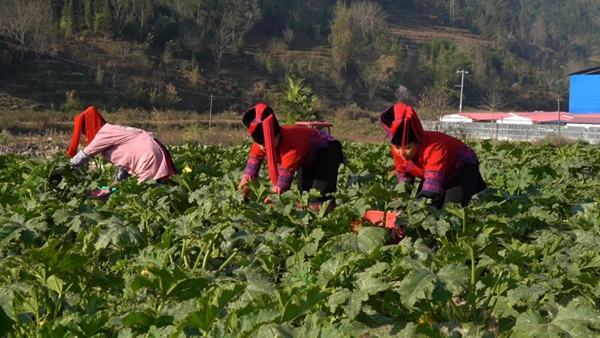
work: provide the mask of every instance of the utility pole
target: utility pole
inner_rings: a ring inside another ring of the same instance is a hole
[[[561,121],[560,108],[560,104],[561,98],[557,99],[558,107],[558,113],[557,111],[558,119],[558,131],[559,145],[561,142]]]
[[[455,0],[450,0],[449,13],[450,19],[452,26],[454,26],[455,12]]]
[[[212,115],[212,111],[213,99],[213,95],[210,95],[209,115],[209,120],[208,129],[209,133],[211,129]]]
[[[460,95],[459,113],[462,112],[463,91],[464,85],[464,78],[465,74],[467,74],[470,72],[463,70],[459,71],[456,72],[462,74],[461,79],[461,85],[455,85],[455,87],[460,87],[461,90]]]

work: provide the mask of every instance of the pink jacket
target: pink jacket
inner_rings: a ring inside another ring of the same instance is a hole
[[[136,128],[106,123],[100,130],[89,145],[83,151],[92,158],[99,153],[108,161],[127,170],[129,174],[138,176],[138,182],[142,182],[148,180],[157,180],[175,174],[174,169],[168,165],[167,154],[163,151],[158,142],[153,136],[152,133]]]

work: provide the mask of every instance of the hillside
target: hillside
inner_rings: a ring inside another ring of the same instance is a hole
[[[382,1],[381,12],[385,14],[387,24],[383,31],[369,37],[360,37],[359,28],[342,19],[344,15],[355,15],[354,6],[332,8],[334,15],[328,19],[333,30],[309,33],[298,30],[286,37],[286,31],[265,27],[267,12],[264,1],[262,21],[249,28],[238,46],[225,52],[219,61],[205,48],[192,53],[185,39],[183,15],[156,6],[151,40],[131,39],[124,30],[121,37],[86,29],[81,22],[68,38],[61,38],[45,52],[20,54],[16,43],[0,44],[0,52],[10,56],[0,60],[0,112],[18,108],[65,110],[94,104],[108,110],[130,107],[148,109],[171,109],[207,112],[211,104],[214,112],[243,109],[257,100],[277,101],[278,83],[284,82],[288,73],[304,77],[325,106],[333,108],[355,104],[366,109],[377,110],[399,98],[398,90],[405,87],[407,98],[416,104],[427,104],[422,95],[432,88],[445,94],[446,100],[440,110],[457,107],[458,92],[454,86],[461,83],[456,71],[463,68],[471,71],[465,82],[465,107],[478,108],[487,103],[485,96],[491,89],[502,88],[505,107],[525,109],[545,109],[559,97],[566,98],[566,69],[552,69],[560,59],[551,47],[529,44],[519,48],[472,29],[462,19],[452,26],[434,9],[424,10]],[[156,27],[167,17],[180,24],[177,35],[162,37]],[[335,43],[335,23],[355,35],[341,46]],[[570,69],[580,67],[598,57],[590,50],[587,61],[575,60],[568,65]],[[55,36],[65,35],[64,20]],[[322,29],[326,17],[314,19]],[[62,6],[62,20],[67,13]],[[536,64],[541,57],[544,63]]]

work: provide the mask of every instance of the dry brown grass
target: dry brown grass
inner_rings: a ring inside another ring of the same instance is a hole
[[[135,110],[130,109],[111,113],[104,113],[105,117],[109,122],[137,127],[155,133],[156,137],[166,144],[173,145],[188,143],[197,144],[216,144],[230,146],[249,139],[249,135],[241,122],[240,116],[234,112],[224,112],[213,116],[209,127],[209,117],[206,113],[201,115],[191,112],[169,111],[161,111],[149,112],[139,109]],[[31,111],[18,111],[10,114],[4,113],[0,115],[0,123],[3,127],[5,137],[3,152],[8,152],[12,149],[23,154],[23,149],[29,150],[34,149],[33,156],[50,156],[67,148],[70,141],[75,113],[70,114],[52,111],[35,112]],[[355,108],[346,108],[331,113],[324,118],[333,124],[332,135],[341,140],[365,143],[376,143],[385,141],[385,136],[377,121],[377,113]]]
[[[558,135],[552,134],[548,134],[542,139],[537,141],[531,142],[534,146],[535,145],[539,146],[549,144],[555,147],[560,147],[568,145],[570,145],[578,143],[578,140],[569,139],[563,137],[559,138]]]

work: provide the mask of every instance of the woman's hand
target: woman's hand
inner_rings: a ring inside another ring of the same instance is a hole
[[[271,188],[271,192],[275,193],[279,195],[286,191],[280,187],[274,186]],[[266,197],[263,203],[266,204],[273,204],[272,199],[271,201],[270,197]]]
[[[253,177],[252,176],[247,174],[243,174],[240,182],[238,186],[238,189],[243,189],[242,198],[245,200],[248,196],[250,193],[250,188],[244,186],[247,184],[247,183],[253,181]]]
[[[253,181],[254,179],[251,175],[245,174],[243,174],[240,182],[238,186],[238,189],[242,189],[247,183]]]

